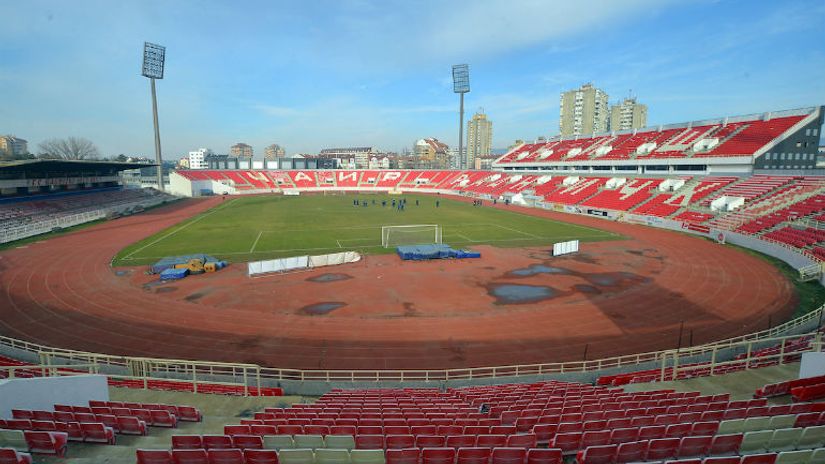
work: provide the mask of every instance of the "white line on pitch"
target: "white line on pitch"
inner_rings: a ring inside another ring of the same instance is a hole
[[[254,250],[263,233],[263,231],[260,231],[251,248],[250,249],[249,253],[252,253]]]
[[[473,240],[468,237],[464,235],[459,233],[455,233],[456,236],[461,238],[467,241],[468,242],[478,242],[475,240]]]
[[[336,242],[338,246],[338,248],[343,248],[339,240],[336,239]]]
[[[500,228],[525,235],[535,238],[542,238],[542,237],[529,233],[497,224],[492,224]]]
[[[228,202],[224,203],[217,207],[203,214],[191,221],[178,228],[167,234],[135,250],[124,257],[126,259],[151,246],[156,244],[161,241],[199,221],[204,218],[225,207],[237,200],[231,200]]]

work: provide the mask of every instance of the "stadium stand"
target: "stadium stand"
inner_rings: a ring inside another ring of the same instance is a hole
[[[172,435],[170,449],[136,449],[137,462],[173,462],[181,456],[206,463],[228,457],[233,462],[365,463],[399,463],[560,464],[565,456],[582,463],[618,463],[647,461],[698,462],[790,462],[795,459],[825,456],[825,403],[804,403],[769,406],[766,399],[731,400],[728,394],[706,395],[693,391],[654,390],[629,393],[617,388],[558,381],[549,381],[526,384],[508,384],[446,389],[414,389],[332,390],[311,404],[294,404],[289,407],[267,408],[239,425],[224,425],[224,435]],[[478,407],[489,406],[484,413]]]
[[[17,201],[0,203],[0,243],[16,240],[50,231],[55,228],[67,227],[103,218],[131,214],[174,199],[171,195],[164,194],[152,189],[123,190],[118,188],[110,188],[78,193],[24,198]]]

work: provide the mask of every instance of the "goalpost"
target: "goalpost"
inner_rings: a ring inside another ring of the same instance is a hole
[[[392,246],[442,243],[442,230],[439,225],[423,224],[417,225],[406,225],[382,226],[382,247],[387,248]]]

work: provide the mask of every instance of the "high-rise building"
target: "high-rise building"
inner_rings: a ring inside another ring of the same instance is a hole
[[[492,146],[492,136],[493,134],[492,121],[488,120],[486,115],[482,109],[475,113],[470,121],[468,121],[467,150],[467,160],[466,165],[470,168],[474,168],[476,157],[487,157],[491,154]]]
[[[236,157],[251,158],[253,157],[253,150],[251,146],[245,143],[239,142],[232,146],[230,150],[231,155]]]
[[[265,157],[264,155],[265,160],[274,160],[278,158],[285,158],[285,149],[277,144],[273,144],[265,147]]]
[[[194,151],[190,151],[188,155],[189,165],[189,169],[207,169],[208,167],[206,160],[206,158],[214,153],[209,148],[201,148]]]
[[[560,97],[560,118],[559,127],[561,136],[571,136],[606,132],[608,128],[608,94],[589,83],[583,85],[578,89],[570,90],[562,93]]]
[[[0,136],[0,155],[13,156],[18,156],[28,154],[27,141],[9,134],[5,136]]]
[[[609,130],[615,131],[635,129],[645,127],[647,123],[647,105],[638,103],[635,98],[626,98],[620,103],[611,106],[610,113],[610,123]]]

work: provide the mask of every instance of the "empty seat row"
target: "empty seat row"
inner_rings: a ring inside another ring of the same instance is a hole
[[[538,444],[535,434],[520,434],[508,436],[500,435],[466,435],[448,436],[378,435],[329,435],[325,437],[318,435],[268,435],[262,436],[238,434],[234,435],[176,435],[172,437],[172,449],[184,449],[203,448],[207,449],[224,448],[315,449],[329,448],[340,449],[386,449],[444,447],[458,448],[465,447],[508,447],[533,448]]]
[[[819,464],[825,462],[825,448],[813,450],[788,451],[777,453],[768,453],[740,456],[720,457],[690,458],[675,460],[668,460],[665,464]]]
[[[578,452],[576,460],[579,464],[605,464],[650,461],[659,461],[687,457],[738,455],[742,436],[734,436],[704,437],[666,438],[605,445],[592,446]]]
[[[70,419],[54,421],[19,419],[0,420],[0,428],[15,430],[60,431],[69,433],[69,439],[74,441],[78,436],[82,439],[84,429],[92,429],[98,425],[102,425],[111,428],[115,433],[135,435],[146,435],[147,430],[145,421],[131,416],[94,415],[81,421]]]
[[[33,411],[16,409],[12,410],[13,420],[6,420],[6,424],[13,424],[9,428],[18,428],[15,424],[23,424],[27,421],[32,421],[36,420],[58,422],[102,422],[104,417],[111,421],[111,417],[134,417],[150,426],[171,427],[177,427],[178,417],[167,410],[132,409],[126,408],[113,408],[103,411],[92,412],[90,408],[81,408],[85,411],[71,411],[65,410],[73,407],[63,407],[63,410],[49,411]],[[23,428],[31,428],[24,425]]]
[[[711,436],[716,434],[716,427],[705,427],[703,423],[694,424],[680,424],[669,426],[654,426],[621,428],[610,430],[602,430],[594,431],[557,433],[549,438],[548,443],[553,447],[561,449],[568,453],[591,446],[599,445],[616,444],[633,441],[668,438],[681,438],[691,436]]]
[[[59,457],[65,456],[68,442],[68,437],[66,433],[62,432],[52,432],[30,431],[8,430],[0,429],[0,448],[10,448],[22,452],[28,452],[42,454],[53,454]]]
[[[91,400],[88,402],[93,413],[114,414],[113,412],[106,412],[106,408],[110,409],[114,408],[143,409],[154,410],[166,410],[175,415],[179,421],[198,422],[202,421],[203,416],[200,410],[192,406],[182,405],[175,405],[148,403],[120,402]]]
[[[286,449],[278,451],[270,450],[212,449],[153,450],[137,449],[137,464],[344,464],[562,464],[562,454],[560,450],[549,449],[499,448],[474,448],[440,448],[377,450],[312,449]]]
[[[740,454],[755,454],[757,453],[787,451],[799,449],[808,449],[825,447],[825,426],[813,426],[813,427],[755,431],[745,433],[740,449]]]
[[[327,426],[323,425],[310,425],[278,424],[276,420],[256,420],[242,419],[240,425],[226,425],[225,434],[255,434],[259,435],[272,434],[297,435],[391,435],[406,434],[421,435],[492,434],[509,435],[517,432],[517,427],[513,425],[498,425],[494,426],[480,425],[419,425],[415,426],[399,425],[390,425],[380,426],[364,425],[360,426],[350,425]]]

